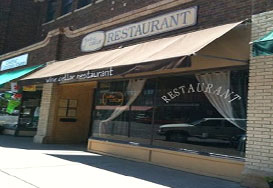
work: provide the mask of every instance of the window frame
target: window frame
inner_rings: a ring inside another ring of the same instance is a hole
[[[153,101],[152,108],[153,108],[151,124],[152,129],[150,137],[150,144],[146,145],[141,143],[136,143],[147,147],[156,147],[163,148],[169,150],[176,150],[180,151],[185,148],[175,148],[167,146],[161,146],[155,145],[153,144],[155,140],[155,135],[157,134],[155,130],[156,127],[155,122],[157,111],[155,110],[156,108],[165,106],[166,107],[170,105],[164,105],[160,104],[157,100],[159,96],[159,91],[160,89],[159,84],[159,80],[162,80],[166,78],[174,77],[173,75],[167,74],[168,75],[159,76],[153,77],[155,76],[147,77],[149,79],[155,79],[156,81],[155,88],[155,92],[153,96]],[[89,134],[95,139],[97,138],[100,139],[111,140],[115,142],[118,142],[131,143],[131,141],[122,140],[122,141],[115,138],[109,138],[97,137],[95,134],[93,137],[93,124],[95,119],[93,115],[92,117],[92,121],[91,125],[92,127]],[[243,154],[240,156],[235,155],[231,153],[229,154],[221,153],[217,153],[215,154],[220,156],[223,155],[228,156],[232,158],[244,158]],[[235,67],[227,70],[234,71],[238,71],[243,72],[247,71],[248,73],[249,69],[247,67],[243,67],[237,68],[239,67]],[[128,78],[126,79],[120,79],[113,81],[107,80],[103,80],[99,82],[99,86],[101,83],[108,83],[128,80]],[[208,155],[215,155],[209,151],[203,151],[199,150],[201,151],[195,151],[198,153]],[[192,73],[178,74],[174,76],[189,76],[194,74],[196,73],[190,72]],[[223,123],[222,121],[220,126],[213,126],[213,128],[219,128],[224,127]],[[100,87],[96,88],[96,93],[98,92]],[[226,69],[216,69],[220,71],[225,70]],[[208,70],[206,72],[216,71],[214,70]],[[196,71],[197,74],[200,71]],[[128,121],[131,121],[130,117]],[[247,89],[246,92],[248,91]],[[247,97],[247,92],[246,95]],[[204,122],[199,122],[202,123]]]

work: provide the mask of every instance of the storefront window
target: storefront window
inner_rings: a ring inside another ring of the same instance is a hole
[[[121,82],[100,83],[99,88],[96,92],[95,108],[94,113],[93,132],[93,136],[105,138],[111,138],[115,139],[122,140],[126,139],[128,132],[128,110],[125,110],[124,112],[117,115],[114,114],[116,108],[125,104],[126,104],[127,100],[125,93],[124,95],[125,88],[127,84],[127,81],[119,81]]]
[[[246,110],[247,88],[247,71],[239,70],[241,71],[221,71],[179,76],[167,77],[143,80],[133,80],[118,82],[101,83],[98,89],[96,99],[96,105],[94,113],[93,136],[120,140],[166,148],[213,155],[218,154],[234,156],[243,156],[244,152],[246,137]]]
[[[115,139],[125,141],[141,143],[150,144],[151,138],[151,131],[153,107],[153,100],[155,92],[155,82],[152,80],[147,81],[145,80],[131,80],[127,81],[106,83],[101,83],[97,91],[96,96],[96,104],[94,114],[93,132],[93,136],[107,138]]]
[[[4,92],[0,92],[0,125],[1,127],[10,128],[16,128],[17,126],[19,114],[19,110],[21,102],[21,94],[14,93],[10,91],[2,91]]]
[[[246,100],[247,74],[243,71],[236,71],[232,72],[229,71],[225,72],[217,72],[185,76],[160,79],[157,98],[155,120],[154,131],[154,135],[153,145],[194,152],[203,152],[213,154],[220,154],[236,156],[242,156],[244,151],[246,127]]]
[[[46,22],[48,22],[54,19],[57,7],[57,0],[49,0],[48,2],[47,13]]]
[[[154,101],[155,90],[156,84],[155,80],[150,79],[152,80],[142,80],[144,85],[142,90],[139,94],[135,101],[131,104],[129,112],[130,112],[130,116],[129,123],[130,121],[129,134],[129,141],[137,143],[146,144],[150,144],[151,140],[152,133],[153,113],[154,109],[153,105]],[[140,89],[140,86],[137,86],[138,89]],[[135,89],[134,91],[130,91],[132,92],[136,92]]]
[[[41,91],[39,89],[38,91],[28,92],[23,92],[23,95],[21,107],[19,116],[18,127],[21,128],[37,128],[40,110],[41,95]]]

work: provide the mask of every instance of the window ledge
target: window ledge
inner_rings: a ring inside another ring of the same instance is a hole
[[[105,0],[98,0],[94,3],[97,4],[104,1]]]
[[[41,25],[44,26],[52,23],[55,22],[55,19],[52,20],[44,23]]]
[[[63,15],[57,18],[56,20],[58,20],[68,16],[72,14],[72,12],[70,12],[68,13]]]
[[[80,8],[79,8],[75,10],[74,11],[74,12],[78,12],[79,11],[87,8],[92,6],[94,4],[92,3],[90,4],[89,4]]]
[[[133,142],[127,141],[116,140],[108,138],[101,138],[92,136],[88,138],[89,142],[91,140],[95,140],[103,142],[119,144],[122,144],[126,146],[141,147],[149,149],[162,150],[168,151],[171,152],[183,153],[192,154],[197,156],[201,156],[212,157],[220,159],[226,159],[241,162],[245,162],[245,157],[234,156],[221,154],[212,154],[209,152],[202,152],[189,150],[185,149],[181,149],[161,146],[155,146],[146,144],[142,144]]]

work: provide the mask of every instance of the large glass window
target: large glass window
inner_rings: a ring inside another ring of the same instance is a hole
[[[21,95],[21,93],[14,93],[10,91],[0,92],[0,126],[7,128],[37,128],[39,116],[40,106],[41,95],[41,91],[37,91],[30,91],[32,92],[23,91]]]
[[[57,7],[57,0],[49,0],[48,2],[47,13],[46,22],[48,22],[54,19]]]
[[[93,119],[94,117],[93,126],[93,136],[105,138],[122,139],[122,140],[126,138],[128,133],[128,110],[121,114],[116,117],[109,119],[114,112],[117,107],[124,105],[127,101],[126,97],[124,93],[127,81],[121,81],[119,82],[112,82],[106,83],[104,82],[99,84],[99,87],[96,92],[95,108],[93,114],[94,114]]]
[[[86,6],[92,2],[92,0],[79,0],[78,3],[77,9],[78,8],[80,8]]]
[[[72,8],[73,0],[62,0],[62,15],[66,14],[72,11]]]
[[[29,92],[25,91],[23,93],[22,101],[21,105],[19,118],[18,125],[19,128],[37,128],[38,124],[39,114],[40,110],[41,92],[41,90],[37,90],[39,91],[33,91]]]
[[[96,101],[94,113],[93,132],[93,136],[98,137],[115,139],[117,140],[134,142],[141,143],[150,144],[152,128],[153,100],[155,92],[155,84],[154,80],[129,80],[131,81],[112,82],[108,83],[102,82],[99,86],[96,93]]]
[[[0,129],[1,127],[12,128],[16,128],[17,126],[19,114],[19,112],[21,101],[21,94],[10,92],[12,91],[0,91]]]
[[[138,96],[135,100],[130,106],[129,110],[130,114],[130,118],[129,120],[130,124],[129,131],[129,141],[145,144],[150,144],[152,133],[151,135],[152,130],[153,116],[154,107],[153,107],[155,91],[156,84],[155,80],[142,80],[144,85],[142,91],[140,92]],[[136,89],[140,89],[141,86],[137,86],[132,92],[136,92]]]
[[[160,147],[191,152],[202,153],[213,155],[218,154],[236,156],[243,156],[244,152],[246,137],[246,107],[248,75],[247,71],[241,70],[236,71],[224,71],[210,72],[199,74],[185,75],[143,80],[131,80],[116,82],[101,83],[97,91],[96,101],[96,105],[94,113],[93,136],[150,145],[154,147]]]

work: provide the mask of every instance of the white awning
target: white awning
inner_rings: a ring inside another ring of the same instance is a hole
[[[159,64],[157,65],[158,61],[188,56],[194,54],[215,40],[231,30],[243,22],[238,22],[236,23],[228,24],[193,32],[172,37],[164,38],[118,49],[98,52],[63,61],[59,61],[48,65],[44,68],[22,79],[24,81],[39,80],[42,82],[50,82],[50,80],[42,81],[43,79],[56,77],[61,75],[72,74],[87,71],[93,71],[106,69],[111,67],[113,72],[115,75],[122,74],[120,71],[116,74],[115,73],[115,68],[129,67],[131,70],[134,65],[138,66],[141,65],[145,66],[149,62],[151,67],[151,62],[156,66],[162,66]],[[129,70],[122,69],[125,73]]]

